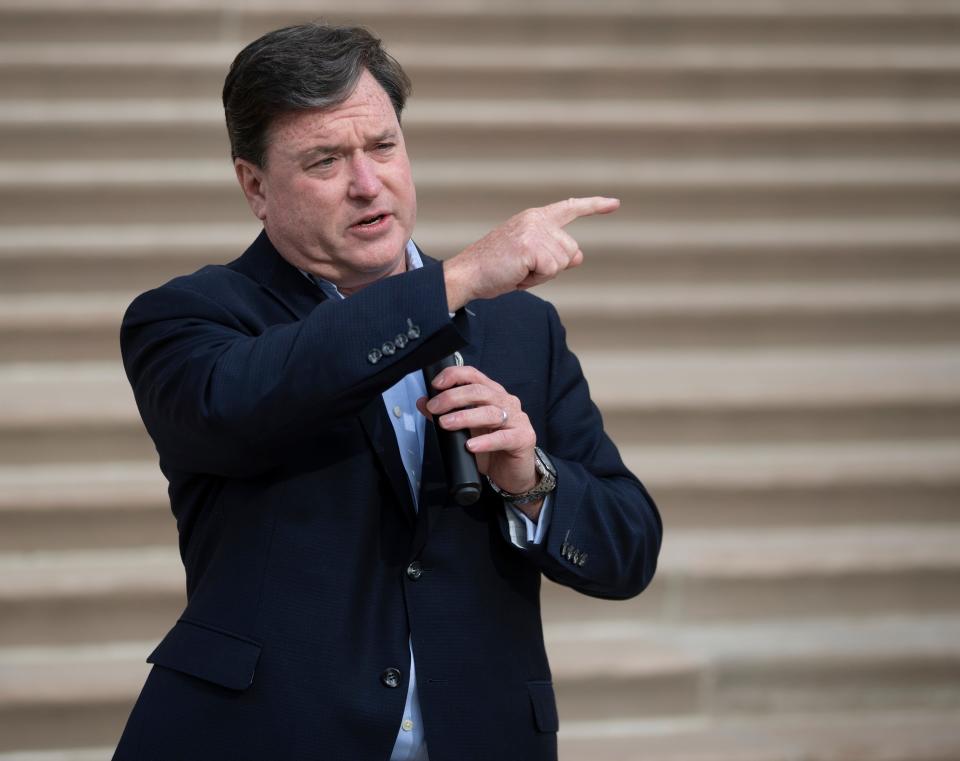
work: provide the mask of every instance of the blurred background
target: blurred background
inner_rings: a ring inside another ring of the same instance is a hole
[[[434,256],[449,256],[519,209],[576,195],[611,194],[624,199],[621,212],[573,225],[588,262],[539,293],[557,304],[614,440],[661,506],[666,528],[660,574],[641,598],[617,603],[592,600],[545,583],[545,629],[560,705],[562,758],[590,760],[823,761],[948,761],[960,758],[960,17],[957,0],[555,0],[280,2],[228,0],[0,0],[0,761],[106,761],[148,670],[144,660],[184,605],[184,584],[165,487],[120,366],[117,335],[121,313],[135,294],[168,278],[238,256],[258,231],[233,177],[219,99],[225,70],[242,45],[271,28],[317,18],[369,25],[412,75],[414,93],[404,123],[419,193],[418,242]]]

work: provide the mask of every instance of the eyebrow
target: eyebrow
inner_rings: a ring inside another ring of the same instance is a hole
[[[330,154],[337,153],[341,150],[342,146],[333,144],[328,145],[315,145],[301,152],[299,156],[302,160],[318,154]],[[388,129],[372,137],[371,143],[378,143],[396,138],[396,131],[393,129]]]

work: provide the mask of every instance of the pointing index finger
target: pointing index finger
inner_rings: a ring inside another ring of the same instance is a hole
[[[621,202],[617,198],[597,196],[595,197],[574,197],[547,205],[542,207],[542,211],[555,222],[561,226],[564,226],[583,216],[612,213],[619,208]]]

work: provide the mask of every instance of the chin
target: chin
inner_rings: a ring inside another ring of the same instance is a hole
[[[405,269],[406,258],[405,249],[408,237],[404,237],[401,241],[393,241],[373,251],[368,251],[364,257],[363,269],[372,274],[380,272],[392,272],[397,268]]]

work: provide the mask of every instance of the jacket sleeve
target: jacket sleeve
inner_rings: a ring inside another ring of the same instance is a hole
[[[567,348],[564,330],[554,307],[548,304],[551,353],[545,432],[538,445],[551,457],[557,471],[557,487],[553,494],[550,522],[545,541],[539,545],[528,545],[529,556],[548,578],[591,596],[624,599],[640,593],[652,581],[662,538],[662,522],[656,505],[642,484],[625,466],[616,447],[604,431],[600,412],[590,398],[588,385],[576,356]]]
[[[466,322],[449,316],[442,269],[439,265],[387,278],[342,301],[322,301],[304,319],[254,330],[241,315],[250,308],[239,294],[221,288],[216,298],[190,278],[179,279],[137,297],[126,311],[120,335],[124,366],[143,420],[159,451],[162,466],[188,472],[242,477],[256,475],[281,462],[301,442],[358,411],[409,372],[437,360],[465,344]],[[370,363],[368,352],[401,334],[408,339],[392,353]]]

